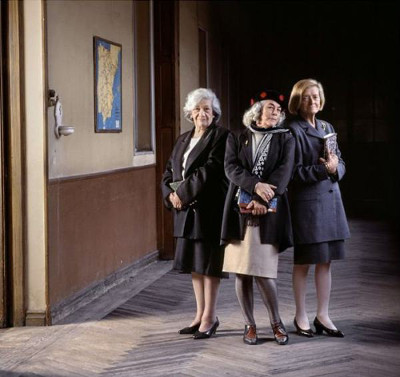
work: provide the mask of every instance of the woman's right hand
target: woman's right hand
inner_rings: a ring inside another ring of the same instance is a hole
[[[179,197],[176,193],[177,192],[173,192],[169,194],[169,199],[171,203],[175,209],[180,210],[182,209],[182,203]]]
[[[252,215],[260,216],[261,215],[265,215],[267,212],[267,207],[264,205],[255,200],[253,200],[247,205],[246,210],[247,210],[251,211]]]
[[[337,155],[333,153],[329,153],[327,158],[328,159],[320,158],[320,162],[324,164],[328,174],[335,174],[337,171],[337,169],[339,161]]]
[[[275,195],[274,189],[278,188],[277,187],[271,184],[266,183],[258,182],[255,186],[254,190],[256,194],[260,196],[263,200],[267,202],[272,199]]]

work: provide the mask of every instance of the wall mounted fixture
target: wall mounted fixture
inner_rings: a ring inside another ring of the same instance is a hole
[[[55,124],[54,131],[57,139],[63,136],[67,136],[75,132],[74,126],[67,126],[62,124],[63,111],[61,102],[59,97],[55,90],[50,89],[48,95],[49,95],[48,102],[48,107],[54,106],[54,110]]]

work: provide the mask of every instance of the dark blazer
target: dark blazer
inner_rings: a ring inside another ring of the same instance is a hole
[[[334,132],[333,126],[326,121],[316,120],[316,130],[309,123],[299,117],[288,123],[288,127],[291,131],[296,141],[295,162],[293,180],[289,186],[294,236],[295,244],[317,243],[344,239],[349,238],[350,234],[338,183],[343,177],[345,173],[345,165],[338,148],[337,153],[339,163],[336,175],[329,175],[324,165],[319,162],[319,158],[323,156],[323,148],[324,144],[323,135]]]
[[[223,166],[226,141],[229,131],[225,128],[211,124],[202,136],[187,158],[184,181],[177,190],[177,194],[182,201],[183,209],[179,211],[174,209],[174,236],[192,239],[202,239],[213,242],[219,242],[224,201],[228,185]],[[173,208],[168,198],[169,194],[174,191],[169,186],[170,182],[182,180],[182,164],[183,156],[190,142],[194,129],[178,137],[162,178],[161,187],[165,205],[169,208]]]
[[[225,203],[221,237],[223,243],[228,243],[232,240],[244,240],[246,215],[240,214],[236,199],[236,194],[239,186],[248,192],[254,194],[254,198],[263,202],[254,192],[255,186],[259,181],[277,186],[275,194],[278,200],[277,212],[264,215],[259,217],[260,241],[264,244],[277,244],[281,252],[293,244],[292,239],[292,232],[289,207],[286,188],[291,178],[294,158],[294,140],[289,132],[273,134],[268,155],[261,179],[252,174],[253,163],[252,150],[252,132],[247,129],[238,136],[230,134],[227,141],[225,157],[225,172],[230,181],[228,192]]]

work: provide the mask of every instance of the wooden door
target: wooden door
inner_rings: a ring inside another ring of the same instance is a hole
[[[157,201],[157,219],[158,247],[161,259],[172,259],[174,255],[173,222],[171,212],[165,209],[161,196],[160,183],[161,177],[172,150],[175,138],[175,133],[179,119],[179,85],[177,67],[178,60],[177,56],[178,48],[178,10],[179,2],[171,1],[156,0],[154,3],[154,30],[155,76],[155,97],[156,119],[156,148],[157,164],[156,173]]]
[[[7,322],[6,301],[6,269],[5,236],[5,227],[4,194],[4,144],[3,140],[4,112],[4,94],[3,85],[4,81],[3,76],[3,68],[4,46],[3,39],[1,36],[0,40],[0,59],[1,63],[0,68],[0,327],[5,327]],[[0,6],[0,21],[1,35],[5,34],[3,18],[3,3]]]

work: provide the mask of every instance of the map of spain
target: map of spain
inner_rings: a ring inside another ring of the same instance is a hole
[[[96,83],[97,101],[96,105],[97,111],[97,130],[110,130],[121,131],[121,47],[107,42],[103,40],[95,39],[96,57]]]

